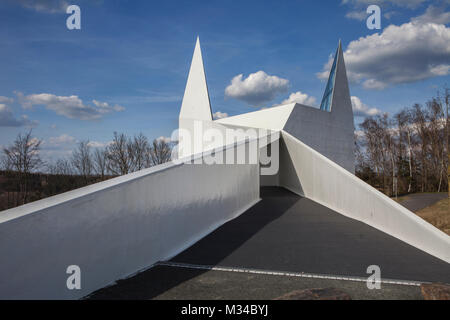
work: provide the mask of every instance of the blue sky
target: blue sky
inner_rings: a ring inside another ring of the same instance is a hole
[[[88,139],[100,147],[111,140],[114,130],[132,135],[142,132],[151,139],[169,135],[177,128],[179,111],[197,34],[200,38],[213,112],[221,112],[231,116],[278,104],[289,99],[319,106],[326,83],[327,65],[341,38],[350,80],[350,90],[357,108],[357,115],[380,112],[393,113],[416,102],[423,103],[450,81],[450,1],[405,0],[273,1],[153,1],[100,0],[86,1],[42,0],[5,0],[0,3],[0,145],[8,145],[19,132],[24,132],[31,126],[36,137],[44,140],[43,157],[49,160],[67,156],[77,141]],[[382,13],[381,30],[369,30],[366,26],[366,9],[369,4],[379,4]],[[77,4],[81,9],[81,30],[67,30],[65,9],[68,4]],[[225,94],[234,77],[234,92],[239,94]],[[355,124],[363,118],[355,116]]]

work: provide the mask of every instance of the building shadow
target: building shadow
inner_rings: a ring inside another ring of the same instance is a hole
[[[171,262],[212,266],[217,265],[266,226],[280,217],[302,198],[297,195],[280,187],[261,187],[261,201],[235,219],[230,221],[173,258]],[[154,298],[170,289],[175,287],[208,271],[207,270],[160,266],[156,266],[129,278],[120,280],[114,285],[99,290],[86,297],[87,299],[102,300],[106,299],[135,300],[145,300]],[[188,299],[190,297],[179,297]]]

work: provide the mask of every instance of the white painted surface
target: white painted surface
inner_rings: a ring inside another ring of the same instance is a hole
[[[304,143],[346,169],[351,173],[355,173],[354,142],[354,130],[353,121],[346,121],[340,118],[341,114],[338,108],[331,112],[323,111],[319,109],[296,104],[283,130],[300,140]]]
[[[239,115],[222,119],[216,120],[214,122],[222,124],[250,127],[257,128],[263,128],[278,131],[283,129],[295,105],[295,103],[279,106]]]
[[[0,265],[0,299],[74,299],[79,298],[162,260],[168,259],[191,245],[227,221],[234,218],[259,201],[259,165],[195,165],[170,163],[89,186],[2,212],[0,216],[0,254],[2,258]],[[81,269],[81,290],[67,290],[66,285],[66,268],[70,265],[78,265]]]
[[[256,143],[258,148],[262,148],[266,145],[268,141],[275,139],[270,135],[277,135],[279,138],[279,131],[275,131],[263,128],[264,129],[249,127],[242,125],[222,124],[215,121],[206,121],[190,119],[180,119],[180,127],[183,131],[179,130],[178,139],[179,143],[177,152],[180,158],[184,158],[207,151],[218,148],[229,147],[234,143],[240,143],[248,139]]]
[[[212,116],[209,96],[204,68],[199,38],[197,38],[191,65],[180,112],[180,119],[190,119],[207,120],[212,121]]]
[[[291,135],[283,131],[280,158],[280,184],[294,192],[306,197],[342,214],[351,218],[361,221],[447,262],[450,263],[450,237],[377,190],[314,150]]]
[[[276,131],[285,131],[296,137],[309,146],[346,169],[350,172],[354,174],[354,134],[353,115],[351,107],[345,108],[347,99],[336,99],[334,101],[334,108],[331,112],[323,111],[319,109],[294,103],[253,112],[214,121],[215,124],[229,125],[268,129]]]

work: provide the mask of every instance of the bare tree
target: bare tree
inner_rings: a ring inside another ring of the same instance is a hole
[[[427,151],[430,155],[428,161],[431,167],[431,171],[434,176],[432,187],[435,188],[437,187],[437,191],[440,192],[442,185],[444,170],[445,159],[444,155],[445,149],[445,127],[443,106],[440,98],[434,98],[427,102],[428,116],[427,122],[428,122],[429,145]]]
[[[170,143],[167,142],[163,139],[155,139],[152,144],[152,146],[150,152],[150,164],[153,165],[158,165],[170,161],[171,157],[171,153],[172,149]]]
[[[1,169],[7,171],[11,171],[12,169],[12,165],[8,156],[5,156],[7,155],[3,153],[0,157],[0,163]]]
[[[450,131],[449,114],[450,96],[450,92],[449,88],[445,88],[444,98],[446,107],[446,129],[445,127],[446,136],[447,158],[447,180],[448,192],[450,198]]]
[[[361,128],[364,134],[365,140],[364,139],[367,155],[367,159],[370,165],[374,170],[378,176],[382,181],[384,190],[384,176],[385,172],[384,167],[384,161],[382,155],[382,138],[380,134],[380,130],[378,122],[374,118],[370,117],[365,119],[363,123],[360,124],[360,128]]]
[[[143,169],[147,166],[148,162],[148,159],[150,155],[150,146],[147,137],[140,133],[139,135],[135,136],[132,142],[130,142],[131,146],[131,151],[133,155],[133,161],[134,159],[133,168],[135,170],[139,170]]]
[[[132,150],[132,144],[128,139],[125,134],[121,133],[114,132],[114,136],[113,141],[107,148],[107,167],[110,172],[116,175],[124,175],[132,172],[134,163],[134,156]]]
[[[413,126],[414,126],[417,136],[420,150],[419,154],[420,164],[421,190],[423,193],[427,186],[428,179],[427,178],[428,173],[427,158],[427,149],[429,136],[428,131],[427,116],[427,112],[420,104],[415,104],[411,110]]]
[[[83,176],[86,184],[88,182],[88,178],[91,176],[93,169],[93,163],[92,158],[91,149],[89,145],[89,141],[81,141],[76,149],[72,153],[72,157],[71,161],[73,166],[81,176]]]
[[[93,156],[94,167],[96,174],[100,176],[102,181],[103,180],[107,171],[107,160],[108,158],[107,153],[105,149],[96,149]]]
[[[21,196],[21,204],[25,204],[28,199],[28,182],[30,173],[39,168],[42,164],[39,153],[40,150],[41,140],[32,137],[32,129],[23,135],[19,133],[12,145],[3,149],[3,154],[4,152],[6,166],[17,172],[18,176],[19,193]],[[19,203],[15,204],[19,206]]]
[[[407,157],[408,159],[408,187],[407,192],[410,193],[412,189],[413,173],[413,169],[412,162],[413,164],[412,151],[412,135],[411,118],[410,114],[406,108],[395,115],[395,118],[398,129],[398,135],[399,143],[398,141],[400,161],[401,160]]]
[[[360,135],[355,132],[354,134],[355,148],[355,164],[356,170],[360,170],[361,172],[365,166],[365,158],[363,150],[363,139]]]
[[[445,88],[443,95],[439,94],[427,101],[424,106],[416,104],[399,112],[391,119],[386,115],[366,118],[361,125],[362,140],[365,148],[360,150],[356,155],[359,163],[364,164],[357,166],[358,175],[370,179],[372,184],[377,185],[380,177],[384,189],[388,180],[392,178],[392,190],[396,191],[399,187],[403,192],[431,192],[447,190],[449,183],[450,176],[448,143],[449,137],[448,119],[449,89]],[[378,178],[373,180],[370,173],[372,168]],[[445,168],[447,168],[447,179],[445,179]]]
[[[364,135],[364,140],[369,162],[374,169],[381,181],[382,188],[385,192],[389,182],[391,178],[392,195],[396,189],[396,178],[397,171],[396,167],[397,151],[397,144],[395,135],[395,131],[392,127],[393,125],[387,114],[383,114],[385,115],[366,118],[364,122],[360,126]]]
[[[50,174],[57,175],[63,175],[67,176],[73,174],[73,169],[71,161],[70,161],[66,159],[59,159],[53,164],[48,165],[48,170]]]

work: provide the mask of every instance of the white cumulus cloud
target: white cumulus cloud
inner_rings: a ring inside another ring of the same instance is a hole
[[[422,24],[427,23],[446,24],[450,23],[450,12],[446,11],[443,7],[438,7],[431,5],[427,8],[427,9],[425,13],[419,16],[412,19],[411,20],[412,22]]]
[[[16,0],[18,4],[25,8],[34,10],[39,12],[52,13],[65,13],[67,8],[69,4],[68,1],[62,0]]]
[[[93,104],[99,108],[99,112],[107,113],[113,110],[118,112],[126,110],[125,109],[125,108],[119,105],[110,106],[107,102],[101,102],[96,100],[92,100]]]
[[[414,82],[438,76],[444,76],[450,74],[450,29],[443,24],[427,23],[423,24],[410,22],[399,26],[391,25],[385,28],[383,32],[370,35],[351,42],[344,53],[348,76],[350,81],[363,84],[366,89],[382,89],[390,85]],[[322,72],[317,73],[317,77],[321,79],[327,79],[331,68],[333,57],[330,57]]]
[[[214,113],[213,116],[214,119],[220,119],[227,118],[228,116],[228,114],[224,112],[223,112],[218,111]]]
[[[360,117],[373,116],[380,114],[382,114],[382,111],[376,108],[373,108],[368,106],[361,101],[360,98],[356,97],[357,96],[352,96],[351,99],[353,110],[354,116]]]
[[[294,93],[291,93],[289,97],[286,99],[282,101],[281,105],[292,103],[296,103],[309,106],[315,106],[316,104],[316,98],[309,95],[300,91],[298,91]]]
[[[288,88],[289,82],[287,79],[269,75],[263,71],[259,71],[251,74],[246,78],[244,80],[243,74],[238,75],[233,78],[230,85],[225,90],[225,96],[244,101],[255,106],[272,100],[280,93],[286,92]]]
[[[16,92],[20,104],[26,109],[32,109],[34,105],[44,105],[46,109],[51,110],[60,115],[71,119],[88,120],[93,120],[101,118],[105,114],[113,112],[123,111],[125,108],[119,105],[111,106],[107,103],[94,100],[93,101],[94,106],[85,104],[83,102],[77,95],[67,96],[57,96],[53,94],[44,93],[38,94],[24,95],[20,92]]]

